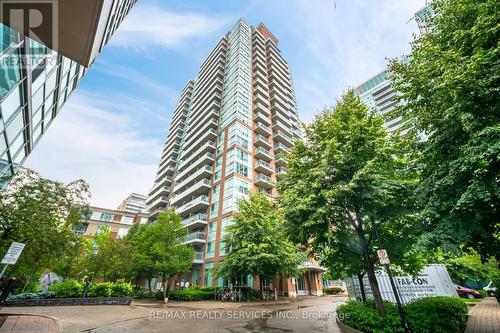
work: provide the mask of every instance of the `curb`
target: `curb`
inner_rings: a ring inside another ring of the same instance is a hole
[[[38,317],[47,318],[53,320],[56,324],[57,328],[57,332],[63,332],[63,326],[59,318],[51,316],[34,314],[18,313],[6,313],[2,312],[1,315],[10,316],[25,316]]]

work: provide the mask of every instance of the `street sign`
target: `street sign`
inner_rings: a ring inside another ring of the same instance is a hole
[[[390,262],[388,254],[386,250],[385,249],[381,249],[377,251],[378,257],[381,264],[390,264]]]
[[[16,264],[17,261],[23,250],[25,246],[25,244],[16,242],[13,242],[10,247],[8,251],[5,255],[1,263],[4,264],[12,265]]]

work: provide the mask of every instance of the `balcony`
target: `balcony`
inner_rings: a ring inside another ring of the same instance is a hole
[[[290,137],[281,131],[277,130],[276,129],[273,133],[273,137],[275,142],[279,142],[286,145],[288,147],[289,147],[293,146],[294,142],[294,140]]]
[[[198,156],[208,151],[209,152],[213,152],[215,149],[215,142],[213,141],[209,141],[202,146],[202,147],[192,154],[180,162],[179,161],[178,170],[180,173],[184,172],[187,168],[192,166],[192,161]]]
[[[288,172],[286,168],[284,167],[277,167],[276,170],[276,177],[279,179],[283,179],[284,177],[287,173]]]
[[[205,233],[203,232],[192,232],[194,233],[189,233],[186,237],[184,244],[203,244],[206,242],[205,237]]]
[[[273,130],[278,130],[288,136],[292,136],[292,127],[286,124],[278,119],[274,119],[273,122],[272,127],[273,125]]]
[[[208,218],[207,214],[196,214],[182,221],[182,223],[186,228],[195,227],[204,227],[208,222]]]
[[[289,152],[289,148],[285,145],[281,143],[277,142],[276,144],[275,142],[274,148],[275,154],[285,154]]]
[[[198,264],[203,264],[203,252],[194,252],[194,256],[193,263]]]
[[[196,157],[194,161],[190,164],[188,165],[183,163],[184,167],[185,168],[181,171],[178,170],[177,176],[176,174],[177,179],[182,179],[193,170],[197,169],[196,168],[205,164],[210,164],[214,162],[214,158],[215,158],[214,154],[211,152],[205,152],[205,153],[194,156]]]
[[[287,161],[283,158],[285,157],[279,156],[277,156],[275,161],[275,165],[278,167],[286,167],[287,165]]]
[[[166,196],[160,196],[149,204],[148,207],[150,210],[158,207],[159,206],[164,207],[167,205],[168,201],[168,197]]]
[[[254,103],[254,111],[257,112],[259,111],[265,114],[269,115],[269,107],[261,103]]]
[[[254,167],[255,171],[268,175],[270,175],[273,173],[273,169],[271,165],[271,164],[262,160],[257,160]]]
[[[174,193],[177,192],[185,186],[189,185],[192,182],[197,180],[201,178],[207,178],[212,175],[212,166],[208,165],[206,165],[201,168],[197,170],[193,173],[185,178],[174,186],[173,191]]]
[[[259,122],[265,124],[263,125],[270,126],[271,124],[270,118],[268,114],[268,113],[259,112],[255,112],[254,118],[253,118],[255,122]]]
[[[266,149],[270,149],[272,148],[272,144],[268,139],[268,138],[262,135],[258,134],[255,139],[254,141],[254,145],[258,147],[263,147]]]
[[[274,187],[274,183],[270,177],[266,175],[262,174],[258,174],[255,178],[254,181],[257,186],[267,189],[272,189],[270,188]]]
[[[270,128],[261,123],[256,123],[254,127],[254,131],[255,133],[260,134],[266,136],[271,136],[272,133]]]
[[[183,190],[182,191],[171,198],[171,204],[174,205],[176,204],[185,198],[191,196],[191,197],[199,195],[204,192],[206,192],[210,189],[211,185],[211,180],[206,178],[195,183],[188,188]]]
[[[266,161],[270,161],[274,158],[273,157],[269,151],[261,147],[257,147],[255,150],[254,155],[256,158],[261,159]]]
[[[177,214],[187,214],[202,210],[208,208],[209,204],[209,199],[207,195],[202,195],[198,197],[183,205],[176,209]]]

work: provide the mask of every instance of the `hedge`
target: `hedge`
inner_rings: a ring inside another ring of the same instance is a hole
[[[132,285],[124,282],[107,282],[103,283],[95,283],[90,285],[87,296],[90,297],[119,297],[130,296],[133,291]],[[82,297],[84,286],[81,282],[73,280],[65,280],[49,286],[49,291],[53,293],[55,298],[75,298]]]
[[[441,297],[433,297],[423,298],[411,303],[406,306],[406,312],[408,321],[412,328],[414,333],[459,333],[464,331],[467,320],[468,307],[460,298],[440,296]],[[351,327],[367,333],[404,333],[396,307],[393,303],[385,302],[385,312],[382,316],[378,314],[373,301],[362,302],[356,301],[351,301],[337,308],[337,316],[344,324]]]
[[[199,287],[195,288],[189,288],[185,289],[173,290],[169,291],[168,295],[169,299],[173,300],[186,301],[197,301],[202,300],[215,299],[215,295],[216,289],[208,287],[203,288],[204,287]]]
[[[343,291],[343,289],[339,287],[333,287],[331,288],[324,288],[323,293],[329,295],[334,295],[341,294]]]

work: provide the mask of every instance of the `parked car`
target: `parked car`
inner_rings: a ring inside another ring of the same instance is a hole
[[[458,285],[455,284],[455,287],[458,295],[463,298],[473,299],[476,298],[481,298],[481,297],[480,293],[476,290],[468,288]]]
[[[496,287],[493,286],[493,282],[491,280],[488,285],[482,289],[485,290],[491,297],[492,295],[492,297],[496,295]]]

